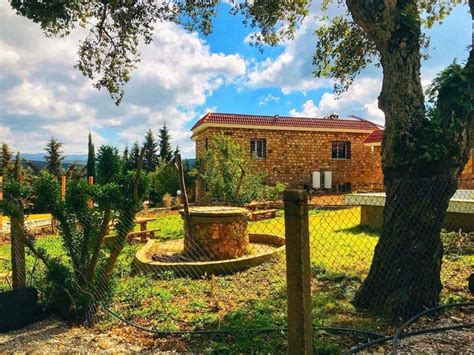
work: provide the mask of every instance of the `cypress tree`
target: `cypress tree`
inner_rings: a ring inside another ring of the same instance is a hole
[[[150,172],[155,170],[159,160],[158,155],[158,144],[155,139],[153,132],[149,128],[145,136],[144,146],[145,150],[143,162],[143,167],[145,171]]]
[[[167,162],[171,161],[173,156],[172,154],[170,142],[170,138],[168,130],[166,126],[166,124],[164,124],[162,128],[161,127],[159,135],[160,145],[160,157],[163,161]]]
[[[96,173],[95,154],[95,149],[94,145],[92,141],[91,133],[89,131],[88,142],[88,155],[86,171],[87,171],[87,176],[90,176],[95,177]]]
[[[46,155],[44,156],[46,163],[45,169],[50,173],[55,176],[59,178],[63,173],[62,164],[64,157],[61,152],[61,148],[63,144],[59,142],[53,137],[52,137],[47,144],[45,151],[46,151]]]

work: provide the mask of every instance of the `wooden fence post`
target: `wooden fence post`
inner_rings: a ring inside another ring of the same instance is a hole
[[[93,185],[94,183],[94,177],[92,176],[88,176],[88,183],[89,185]],[[88,207],[91,208],[93,208],[94,204],[94,201],[91,199],[89,199],[88,203]]]
[[[63,201],[65,200],[66,192],[66,176],[61,176],[61,200]]]
[[[22,289],[26,287],[26,267],[25,246],[24,239],[25,227],[24,206],[23,201],[18,201],[19,205],[19,209],[18,214],[11,216],[10,223],[11,252],[12,270],[12,284],[14,290]],[[19,183],[22,184],[24,180],[24,175],[20,173],[19,179]]]
[[[286,249],[287,289],[288,311],[288,354],[313,354],[312,312],[310,282],[310,263],[309,240],[308,207],[307,192],[300,190],[286,190],[284,194],[284,205]]]
[[[3,239],[3,214],[1,208],[0,211],[0,240]],[[0,176],[0,201],[4,200],[3,199],[3,176]]]

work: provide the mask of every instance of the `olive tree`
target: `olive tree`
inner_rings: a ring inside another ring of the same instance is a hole
[[[460,4],[467,4],[474,15],[474,0],[322,0],[321,14],[324,20],[316,33],[314,63],[316,76],[333,77],[336,81],[336,91],[342,92],[349,87],[355,77],[371,62],[383,67],[383,83],[378,105],[385,115],[386,125],[382,149],[382,163],[386,193],[383,232],[377,246],[370,271],[355,299],[355,304],[365,309],[398,317],[404,317],[438,303],[441,288],[440,275],[442,248],[439,233],[449,199],[458,186],[458,178],[467,160],[470,146],[470,127],[473,119],[473,95],[472,91],[474,56],[472,47],[468,61],[458,70],[451,71],[444,86],[438,89],[436,103],[436,120],[429,112],[420,79],[420,70],[423,51],[429,42],[422,32],[423,26],[431,26],[449,15],[453,7]],[[78,1],[50,2],[12,0],[10,5],[21,14],[40,24],[48,35],[65,35],[78,24],[88,28],[90,33],[80,44],[78,68],[86,76],[92,79],[97,88],[106,88],[118,104],[123,96],[122,86],[128,81],[132,70],[139,60],[138,46],[141,40],[148,44],[152,39],[153,25],[156,21],[174,21],[191,30],[197,29],[206,34],[212,30],[212,19],[216,14],[217,1],[191,1],[179,0],[172,2],[138,1]],[[282,39],[291,38],[298,25],[309,13],[309,0],[256,0],[232,2],[231,12],[243,14],[245,24],[257,28],[251,40],[258,45],[263,43],[276,44]],[[331,16],[325,11],[332,2],[342,5],[343,15]]]

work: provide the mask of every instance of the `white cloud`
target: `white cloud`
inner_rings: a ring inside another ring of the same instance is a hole
[[[46,38],[37,24],[15,14],[5,0],[0,0],[2,30],[0,34],[0,85],[3,94],[0,98],[0,141],[9,142],[13,149],[25,152],[42,151],[46,142],[52,134],[64,143],[64,151],[68,153],[84,152],[87,148],[87,134],[90,129],[96,138],[96,146],[107,142],[121,146],[141,140],[146,130],[152,128],[156,133],[165,122],[169,127],[173,145],[179,144],[183,153],[193,156],[194,143],[190,140],[189,123],[196,118],[198,109],[214,91],[237,80],[246,73],[247,65],[244,59],[238,54],[213,53],[207,43],[194,33],[190,33],[171,23],[156,23],[154,41],[148,46],[142,46],[142,59],[125,88],[126,94],[119,108],[114,105],[106,92],[99,92],[92,88],[92,83],[83,77],[73,66],[77,60],[78,40],[84,37],[84,30],[79,29],[66,38]],[[22,138],[12,140],[11,133]]]
[[[262,96],[259,99],[258,106],[264,106],[272,102],[278,102],[280,98],[279,96],[275,96],[271,94],[266,94],[268,95]]]
[[[381,80],[373,78],[360,78],[352,85],[350,89],[338,99],[335,94],[327,92],[323,94],[317,106],[312,99],[308,100],[302,105],[301,110],[294,109],[290,110],[290,115],[297,117],[323,117],[335,112],[342,116],[355,115],[369,119],[375,122],[383,124],[384,120],[384,115],[382,111],[377,108],[377,97],[380,91],[381,85]]]
[[[283,94],[288,94],[301,91],[305,92],[331,86],[331,81],[324,78],[314,78],[312,60],[316,44],[316,38],[314,32],[320,22],[315,15],[321,15],[321,0],[315,0],[310,6],[310,13],[296,31],[293,40],[282,42],[283,52],[275,58],[268,58],[262,62],[256,63],[249,73],[245,85],[252,88],[276,87],[281,89]],[[343,7],[336,4],[331,6],[327,13],[331,15],[341,14]],[[249,41],[249,37],[245,40]]]

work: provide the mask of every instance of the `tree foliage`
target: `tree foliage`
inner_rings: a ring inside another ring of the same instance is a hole
[[[177,169],[173,162],[169,163],[162,162],[156,169],[155,171],[150,174],[150,199],[155,203],[161,202],[163,196],[167,193],[174,197],[180,188],[179,177]],[[190,175],[191,171],[188,160],[183,160],[183,168],[186,188],[192,187],[194,181],[194,177]]]
[[[33,254],[44,262],[48,270],[49,294],[50,307],[66,316],[81,319],[95,315],[97,302],[106,302],[113,270],[118,257],[125,244],[127,234],[133,229],[135,216],[142,206],[142,202],[148,191],[148,177],[141,173],[140,161],[137,170],[127,171],[113,169],[104,177],[98,168],[98,182],[90,186],[86,179],[69,180],[65,200],[61,199],[59,181],[46,171],[34,180],[31,193],[37,206],[51,213],[53,217],[59,224],[60,234],[67,259],[56,259],[35,244],[33,238],[26,241]],[[103,167],[110,166],[110,157],[116,158],[114,150],[104,148],[98,156],[98,166]],[[109,247],[104,247],[104,239],[108,232],[110,223],[114,218],[116,235]],[[92,199],[94,204],[91,208],[88,203]]]
[[[143,161],[144,167],[144,171],[151,172],[155,170],[157,166],[159,161],[158,150],[158,144],[152,131],[149,129],[145,135],[145,140],[143,144],[145,149],[144,162]]]
[[[88,177],[90,176],[95,178],[96,172],[96,163],[95,148],[92,139],[91,133],[89,131],[88,142],[88,155],[86,167],[86,172]]]
[[[0,172],[5,179],[11,172],[12,168],[12,154],[7,144],[3,142],[2,146],[0,162]]]
[[[97,183],[104,184],[113,182],[116,177],[119,176],[122,170],[122,162],[118,152],[117,148],[113,147],[109,145],[102,145],[99,149],[97,156]]]
[[[160,149],[159,156],[160,154],[160,159],[166,163],[168,163],[172,160],[173,156],[173,153],[171,149],[170,138],[169,132],[167,127],[165,123],[161,129],[160,128],[159,135],[159,145]]]
[[[272,187],[265,185],[266,174],[262,170],[257,168],[256,162],[254,158],[249,158],[242,146],[235,142],[230,138],[223,135],[217,135],[210,140],[209,144],[209,148],[199,160],[196,168],[193,173],[202,185],[202,190],[207,200],[214,202],[244,204],[254,200],[264,200],[270,198],[275,198],[276,190],[282,191],[285,186]]]
[[[62,154],[61,148],[63,144],[59,142],[52,136],[47,145],[45,150],[46,152],[45,159],[46,163],[45,168],[48,172],[58,178],[63,174],[62,161],[64,160],[64,156]]]

